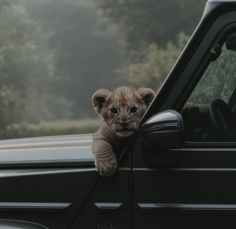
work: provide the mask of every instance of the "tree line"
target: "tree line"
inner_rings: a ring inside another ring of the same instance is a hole
[[[36,1],[25,0],[5,0],[0,2],[0,108],[0,128],[3,129],[14,123],[37,123],[43,120],[78,119],[86,117],[93,117],[93,113],[90,103],[91,94],[100,87],[114,87],[118,85],[127,84],[138,86],[149,86],[158,88],[160,84],[179,54],[200,18],[203,10],[205,1],[195,0],[178,0],[172,1],[150,0],[146,1],[142,0],[43,0]]]

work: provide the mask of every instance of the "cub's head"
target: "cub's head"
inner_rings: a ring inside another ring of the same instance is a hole
[[[138,127],[140,123],[141,118],[149,105],[153,99],[155,95],[153,90],[149,88],[142,88],[136,89],[129,87],[119,87],[114,90],[110,91],[106,89],[100,89],[95,92],[92,97],[92,103],[95,110],[103,119],[108,126],[119,136],[124,137],[131,136]]]

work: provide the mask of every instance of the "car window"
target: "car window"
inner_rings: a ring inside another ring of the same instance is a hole
[[[228,36],[226,40],[221,48],[221,52],[218,58],[210,63],[185,105],[182,112],[186,126],[187,140],[201,142],[221,141],[228,142],[236,141],[236,99],[235,95],[236,87],[236,43],[235,34]]]
[[[221,99],[228,103],[233,91],[235,87],[236,77],[236,67],[235,63],[236,59],[236,52],[231,51],[226,48],[225,43],[222,48],[221,55],[214,61],[210,64],[205,72],[202,77],[189,99],[188,102],[203,104],[209,104],[215,99]]]

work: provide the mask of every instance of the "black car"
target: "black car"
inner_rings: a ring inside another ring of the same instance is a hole
[[[0,229],[94,229],[131,229],[204,228],[236,228],[236,222],[236,37],[236,1],[224,0],[209,0],[198,27],[143,118],[142,124],[136,136],[122,153],[119,162],[119,171],[111,177],[102,177],[98,175],[94,167],[94,158],[90,148],[92,140],[90,135],[51,137],[0,141]]]

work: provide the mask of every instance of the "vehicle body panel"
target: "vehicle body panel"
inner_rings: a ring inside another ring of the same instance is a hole
[[[67,135],[69,136],[32,138],[9,140],[1,140],[0,145],[0,219],[26,220],[40,224],[47,228],[77,228],[82,225],[88,228],[94,228],[100,225],[106,225],[107,220],[114,225],[124,225],[124,221],[129,223],[130,214],[129,183],[129,176],[130,166],[126,167],[125,161],[129,162],[129,158],[125,159],[120,166],[120,172],[113,177],[104,179],[98,175],[94,166],[94,156],[91,150],[92,135]],[[12,229],[15,229],[14,224],[11,225]],[[20,228],[25,228],[20,226],[16,228]]]
[[[236,197],[235,193],[236,189],[235,181],[236,177],[236,149],[235,144],[220,144],[216,143],[208,144],[196,144],[186,143],[184,147],[180,149],[167,150],[156,147],[146,147],[142,145],[142,135],[136,142],[134,161],[133,165],[134,191],[133,205],[134,211],[134,229],[149,228],[171,228],[175,227],[180,228],[234,228],[236,225],[235,215],[236,217]],[[236,1],[209,1],[199,25],[195,31],[188,44],[157,95],[151,107],[146,114],[143,120],[143,124],[149,118],[156,113],[170,109],[176,110],[180,112],[184,104],[203,73],[210,62],[212,58],[212,51],[217,43],[222,41],[225,34],[229,31],[236,28],[235,24],[236,20]],[[177,163],[173,165],[172,160]]]
[[[33,223],[31,222],[25,221],[9,220],[5,219],[1,219],[0,222],[0,229],[48,229],[42,225]]]

